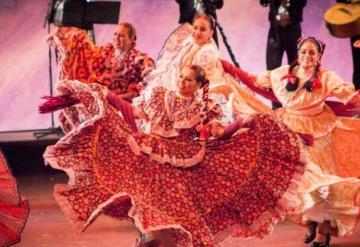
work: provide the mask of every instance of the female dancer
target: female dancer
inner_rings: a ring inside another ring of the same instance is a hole
[[[59,84],[59,91],[66,93],[72,93],[93,117],[87,120],[60,140],[56,145],[48,147],[43,157],[52,167],[66,171],[70,178],[69,184],[56,186],[54,195],[69,220],[81,229],[85,229],[105,207],[117,200],[117,207],[128,208],[127,199],[131,200],[130,211],[124,210],[124,217],[130,216],[142,233],[149,235],[167,231],[167,239],[179,246],[212,246],[231,235],[237,237],[261,237],[270,232],[273,224],[296,206],[296,189],[303,170],[300,146],[298,135],[291,131],[268,115],[255,115],[250,122],[246,123],[239,133],[233,134],[240,128],[241,120],[237,120],[232,124],[225,127],[221,124],[222,112],[218,104],[207,98],[208,81],[202,68],[198,66],[184,67],[178,80],[176,92],[162,87],[154,88],[150,100],[135,108],[112,93],[104,97],[103,90],[97,85],[88,85],[74,81],[65,81]],[[139,132],[133,124],[133,116],[141,117],[149,122],[150,134]],[[122,115],[109,105],[109,101],[120,110]],[[195,93],[202,88],[201,98]],[[118,199],[123,199],[124,205]],[[197,128],[200,132],[199,140]]]
[[[138,96],[144,84],[144,79],[155,66],[154,61],[146,54],[135,49],[137,36],[136,30],[132,24],[128,23],[120,23],[117,28],[114,34],[112,43],[97,47],[92,42],[87,35],[86,31],[75,28],[58,28],[48,39],[49,43],[58,49],[60,58],[59,65],[58,80],[78,80],[85,83],[89,83],[96,82],[104,85],[112,91],[126,100],[131,102],[134,97]],[[81,117],[82,109],[67,108],[60,116],[63,130],[67,132],[76,126],[82,121]]]
[[[217,102],[225,101],[229,102],[230,108],[228,111],[244,115],[261,112],[270,112],[269,108],[256,98],[246,89],[239,85],[237,81],[230,75],[224,72],[220,59],[218,48],[212,38],[213,33],[216,25],[214,20],[211,16],[203,15],[197,15],[193,21],[193,25],[185,24],[181,26],[173,32],[165,43],[156,62],[156,68],[150,74],[148,80],[148,86],[143,90],[144,96],[150,98],[153,87],[162,86],[171,90],[176,90],[176,82],[181,71],[185,66],[194,65],[199,65],[205,69],[207,77],[210,82],[210,93],[216,93],[226,99],[219,98]]]
[[[138,96],[139,90],[138,84],[142,83],[147,74],[154,68],[154,61],[146,54],[135,49],[137,37],[136,30],[132,24],[128,23],[120,23],[117,28],[114,34],[112,43],[97,47],[92,42],[85,31],[75,28],[59,28],[48,38],[48,42],[58,49],[60,58],[58,80],[62,80],[66,79],[71,80],[75,79],[87,83],[96,82],[106,86],[115,93],[119,95],[126,100],[131,101],[132,98]]]
[[[344,104],[351,105],[357,110],[360,103],[360,96],[359,91],[354,91],[353,84],[346,84],[337,74],[322,67],[320,63],[325,47],[322,42],[311,36],[298,41],[298,59],[290,66],[283,66],[272,71],[268,71],[263,75],[258,77],[250,76],[239,69],[231,68],[225,63],[229,72],[250,84],[252,83],[263,89],[271,89],[283,107],[275,111],[277,117],[291,129],[296,132],[313,135],[315,139],[314,145],[306,147],[311,161],[318,165],[323,173],[343,177],[360,177],[359,159],[360,143],[360,119],[336,116],[325,101],[328,97],[338,97]],[[331,185],[328,192],[324,194],[319,191],[312,194],[312,201],[317,205],[304,213],[303,218],[307,220],[310,232],[305,239],[304,243],[309,243],[315,239],[314,246],[328,246],[330,241],[330,234],[342,236],[351,233],[358,220],[359,215],[358,186],[354,184],[339,183]],[[318,234],[314,233],[318,225]]]

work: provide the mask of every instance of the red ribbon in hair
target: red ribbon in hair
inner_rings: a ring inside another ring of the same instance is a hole
[[[298,83],[298,78],[295,76],[291,74],[288,74],[284,76],[280,79],[282,80],[286,80],[286,82],[291,84],[294,85]]]
[[[312,80],[313,89],[320,89],[322,86],[321,81],[319,79],[315,78]]]

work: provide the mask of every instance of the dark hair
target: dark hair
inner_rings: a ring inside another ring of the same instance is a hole
[[[294,68],[299,65],[298,60],[295,60],[290,66],[288,72],[289,73],[282,78],[283,79],[287,79],[286,88],[287,91],[296,91],[299,85],[299,78],[294,75]],[[319,77],[321,65],[320,63],[321,62],[317,63],[313,73],[309,80],[305,81],[304,87],[308,92],[312,92],[315,86],[317,86],[318,85],[314,85],[321,79]]]
[[[298,58],[297,56],[297,58],[290,66],[288,72],[289,73],[282,78],[287,80],[286,89],[288,91],[296,91],[299,85],[299,78],[294,75],[294,68],[299,65]],[[306,81],[303,87],[309,92],[313,91],[314,87],[316,88],[318,85],[320,80],[319,75],[321,66],[320,61],[316,64],[316,66],[312,75],[309,80]],[[313,43],[316,46],[317,50],[320,54],[320,59],[325,49],[325,43],[324,43],[320,40],[319,40],[314,37],[303,37],[297,40],[297,47],[298,51],[299,51],[304,43],[308,41]]]
[[[214,18],[210,15],[200,14],[196,14],[194,17],[192,24],[194,24],[196,20],[201,19],[205,19],[209,24],[211,30],[215,30],[216,24]]]
[[[201,104],[202,104],[200,113],[201,121],[202,124],[206,124],[207,120],[208,101],[209,85],[209,81],[206,77],[206,73],[204,69],[200,66],[196,65],[193,65],[189,68],[194,72],[195,76],[194,75],[195,79],[199,84],[202,89],[202,100]]]
[[[296,91],[299,85],[299,78],[295,76],[294,72],[294,68],[299,65],[299,63],[297,59],[290,65],[288,72],[289,73],[282,78],[283,79],[287,79],[286,88],[287,91]],[[306,81],[303,87],[307,90],[305,91],[312,92],[314,88],[315,87],[316,87],[320,79],[319,76],[320,72],[321,64],[322,63],[318,62],[310,79]]]
[[[202,88],[204,84],[205,84],[207,79],[206,78],[206,73],[204,69],[200,66],[196,65],[192,65],[188,67],[193,71],[195,75],[194,74],[195,79],[200,85],[201,89]]]
[[[322,55],[324,52],[326,46],[325,43],[318,39],[314,37],[301,37],[303,38],[299,38],[297,42],[297,47],[298,51],[299,51],[302,45],[307,41],[312,42],[316,47],[318,52]]]
[[[133,40],[134,41],[136,41],[137,37],[136,31],[135,27],[130,23],[125,22],[121,23],[120,22],[119,26],[122,26],[126,28],[127,29],[129,38]]]
[[[219,30],[223,40],[223,42],[229,53],[230,57],[232,61],[235,65],[236,67],[240,68],[240,66],[236,59],[231,47],[227,40],[227,38],[222,27],[219,22],[218,22],[215,20],[214,19],[216,27],[218,27]]]

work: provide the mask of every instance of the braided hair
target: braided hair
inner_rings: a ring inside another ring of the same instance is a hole
[[[228,51],[231,59],[235,66],[239,68],[240,68],[240,66],[236,59],[231,47],[229,43],[228,42],[227,38],[222,27],[219,22],[218,22],[214,19],[216,27],[218,27],[220,33],[222,37],[224,44]]]
[[[294,75],[294,68],[299,65],[298,59],[296,59],[290,66],[288,72],[289,73],[282,78],[287,80],[286,89],[288,91],[294,91],[298,88],[299,84],[299,78]],[[308,92],[312,92],[314,88],[315,88],[319,87],[320,83],[319,73],[321,68],[321,64],[320,61],[316,64],[316,66],[310,78],[310,79],[305,82],[304,87]],[[302,37],[304,38],[300,38],[297,42],[297,46],[298,50],[299,51],[304,43],[308,41],[313,43],[316,46],[317,50],[320,54],[320,60],[323,53],[325,48],[325,44],[321,41],[317,39],[314,37]]]
[[[200,87],[202,90],[202,97],[200,114],[201,120],[201,124],[206,124],[207,122],[208,100],[209,88],[209,81],[206,77],[206,73],[204,69],[200,66],[196,65],[193,65],[189,68],[193,71],[195,75],[195,80],[199,83]]]

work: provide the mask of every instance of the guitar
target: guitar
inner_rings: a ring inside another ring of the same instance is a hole
[[[324,17],[325,22],[327,27],[332,35],[339,38],[346,38],[354,36],[360,34],[360,1],[355,1],[347,4],[343,3],[339,3],[330,8],[325,12]]]

